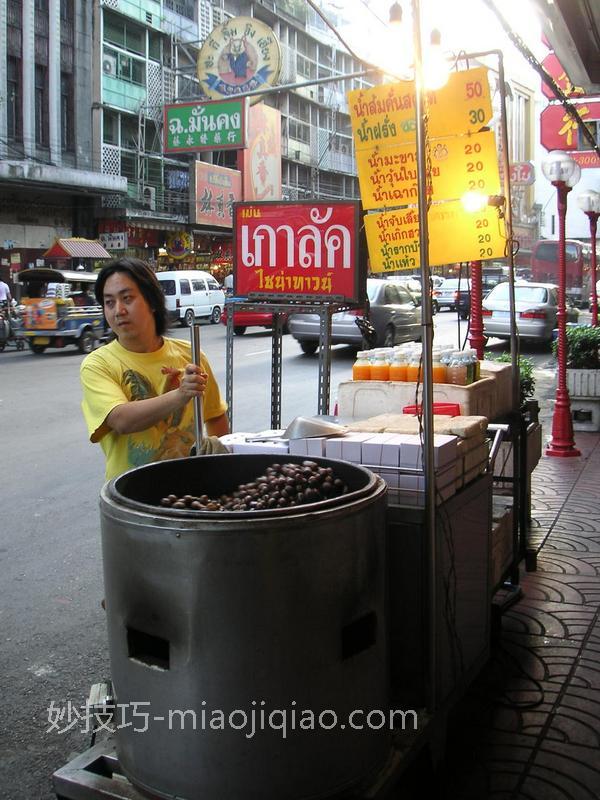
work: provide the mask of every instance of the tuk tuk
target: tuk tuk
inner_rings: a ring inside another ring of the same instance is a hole
[[[20,303],[22,307],[24,335],[33,354],[42,354],[48,347],[61,348],[71,344],[77,346],[81,353],[88,354],[109,335],[102,308],[95,299],[94,290],[97,274],[84,271],[57,270],[52,268],[40,267],[20,271],[17,278],[23,287]]]

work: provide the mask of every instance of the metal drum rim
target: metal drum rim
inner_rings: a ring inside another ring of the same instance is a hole
[[[364,466],[322,457],[295,456],[289,455],[279,459],[274,455],[274,463],[300,463],[304,461],[313,461],[324,466],[333,466],[337,463],[341,463],[363,473],[367,479],[365,486],[334,498],[292,507],[246,511],[207,511],[191,509],[175,509],[146,503],[129,498],[120,492],[117,486],[118,482],[132,473],[141,470],[162,469],[165,464],[206,458],[215,459],[227,458],[246,459],[252,458],[255,454],[215,454],[210,456],[190,457],[186,459],[173,459],[154,462],[127,471],[105,483],[101,491],[101,500],[108,505],[115,504],[122,508],[149,516],[154,519],[161,518],[168,520],[190,521],[207,520],[247,521],[263,519],[270,520],[306,516],[328,510],[344,507],[362,499],[368,498],[374,491],[378,484],[384,483],[381,478]]]

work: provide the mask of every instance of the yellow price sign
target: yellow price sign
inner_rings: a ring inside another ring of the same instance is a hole
[[[460,201],[452,201],[430,207],[428,216],[429,234],[429,262],[431,266],[467,261],[500,258],[505,255],[506,237],[505,225],[496,208],[488,207],[477,213],[467,212]],[[420,263],[419,232],[419,220],[416,207],[393,211],[368,214],[364,217],[369,253],[371,271],[375,273],[381,272],[410,271],[417,269]]]
[[[487,195],[500,193],[500,180],[494,133],[489,131],[479,133],[431,140],[429,144],[428,161],[428,195],[430,200],[437,201],[459,198],[468,191],[476,191]],[[387,147],[377,146],[372,149],[358,151],[356,155],[362,202],[365,209],[371,209],[414,204],[418,197],[418,178],[415,146],[410,144]]]
[[[415,89],[413,81],[401,81],[394,83],[348,92],[348,99],[356,152],[377,145],[403,144],[415,141],[416,125]],[[446,87],[425,93],[429,116],[428,135],[433,138],[479,131],[492,117],[491,102],[487,68],[480,67],[475,69],[451,73]]]

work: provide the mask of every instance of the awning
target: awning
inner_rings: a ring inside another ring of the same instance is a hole
[[[102,245],[99,241],[80,238],[58,238],[53,244],[42,256],[49,259],[55,258],[59,259],[72,258],[107,259],[112,259],[111,255]]]

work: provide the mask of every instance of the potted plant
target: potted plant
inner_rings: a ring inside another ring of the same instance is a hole
[[[570,396],[579,398],[590,397],[600,397],[600,329],[588,326],[571,327],[566,329],[567,351],[567,386]],[[553,351],[556,356],[558,349],[558,344],[555,340],[553,344]]]

